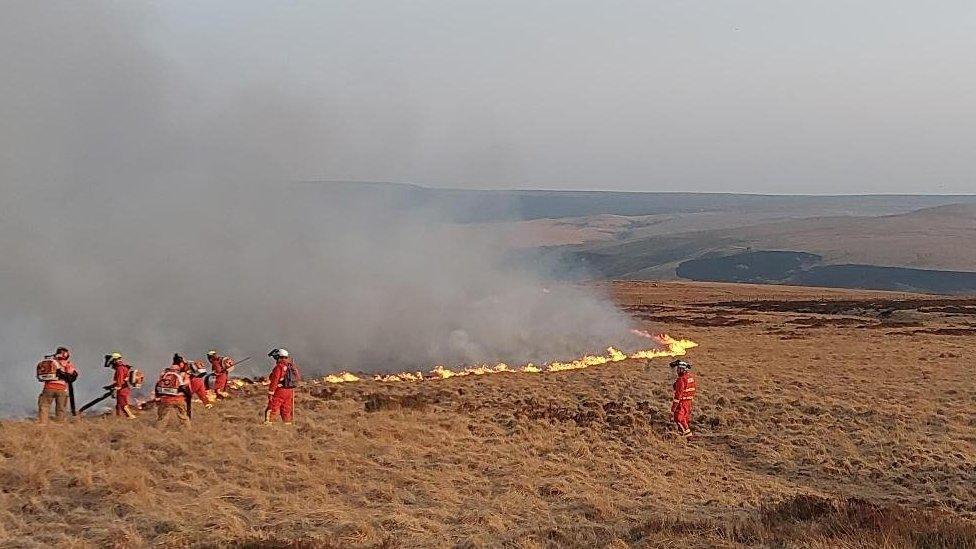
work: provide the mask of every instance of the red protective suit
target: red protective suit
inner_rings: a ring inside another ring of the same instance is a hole
[[[690,427],[692,403],[696,392],[696,382],[694,377],[689,371],[682,371],[677,377],[673,385],[674,392],[671,410],[673,415],[673,419],[683,436],[690,436],[692,433]]]
[[[274,421],[275,416],[280,414],[282,421],[286,424],[291,424],[293,418],[294,408],[294,388],[281,387],[281,383],[287,369],[294,366],[290,357],[277,358],[274,368],[269,375],[269,399],[265,417],[266,424]]]
[[[214,390],[218,397],[225,398],[230,396],[226,391],[230,371],[234,365],[234,360],[229,357],[216,355],[207,357],[212,367],[212,370],[215,375],[214,382]]]
[[[204,378],[202,377],[189,376],[189,385],[191,392],[199,398],[204,404],[206,408],[211,408],[213,405],[207,392]]]
[[[68,391],[68,386],[67,382],[61,379],[48,381],[44,382],[43,390],[52,391]],[[73,364],[69,358],[58,358],[57,356],[53,358],[59,365],[59,370],[62,370],[66,374],[71,374],[77,372]]]
[[[129,405],[130,389],[128,381],[131,368],[121,360],[117,360],[113,365],[115,372],[113,378],[113,387],[115,391],[116,400],[115,415],[130,418],[135,418],[135,414],[132,411]]]

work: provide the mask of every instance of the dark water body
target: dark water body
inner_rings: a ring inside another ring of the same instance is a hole
[[[948,271],[852,264],[834,265],[821,265],[822,257],[805,252],[783,251],[755,251],[720,257],[708,257],[682,262],[675,271],[679,277],[697,281],[786,284],[857,289],[867,289],[909,291],[944,294],[976,294],[976,272]]]

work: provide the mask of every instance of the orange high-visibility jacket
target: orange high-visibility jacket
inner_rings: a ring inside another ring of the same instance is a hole
[[[67,391],[68,385],[66,381],[59,379],[58,380],[46,381],[43,387],[44,390]],[[59,369],[63,371],[67,374],[73,374],[76,370],[70,359],[55,359],[59,365]]]
[[[178,365],[173,365],[163,370],[160,376],[161,380],[163,375],[170,371],[176,372],[180,378],[180,387],[189,387],[189,377],[185,370],[185,364],[180,364]],[[158,397],[160,402],[170,404],[177,404],[185,401],[185,395],[162,395]]]

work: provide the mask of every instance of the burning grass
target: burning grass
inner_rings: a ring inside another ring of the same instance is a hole
[[[321,381],[332,384],[357,382],[366,379],[382,382],[414,382],[447,379],[458,377],[508,373],[548,373],[580,369],[633,359],[649,360],[658,358],[684,356],[688,350],[699,346],[695,341],[674,339],[667,334],[653,335],[643,331],[633,330],[634,334],[651,340],[658,344],[657,348],[636,351],[628,355],[612,347],[608,347],[605,355],[587,355],[569,362],[553,361],[538,366],[531,363],[516,367],[512,367],[503,363],[492,365],[485,364],[452,369],[438,364],[427,374],[420,372],[404,372],[374,375],[370,378],[348,372],[326,375]]]

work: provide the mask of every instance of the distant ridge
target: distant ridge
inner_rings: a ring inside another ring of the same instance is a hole
[[[400,207],[438,207],[449,213],[452,220],[459,222],[481,222],[576,217],[604,214],[635,216],[671,213],[720,212],[761,212],[806,210],[809,216],[844,215],[889,215],[959,203],[976,203],[976,195],[840,195],[836,196],[715,193],[591,191],[569,190],[503,190],[434,188],[405,183],[338,181],[298,181],[305,190],[333,193],[374,193]]]

